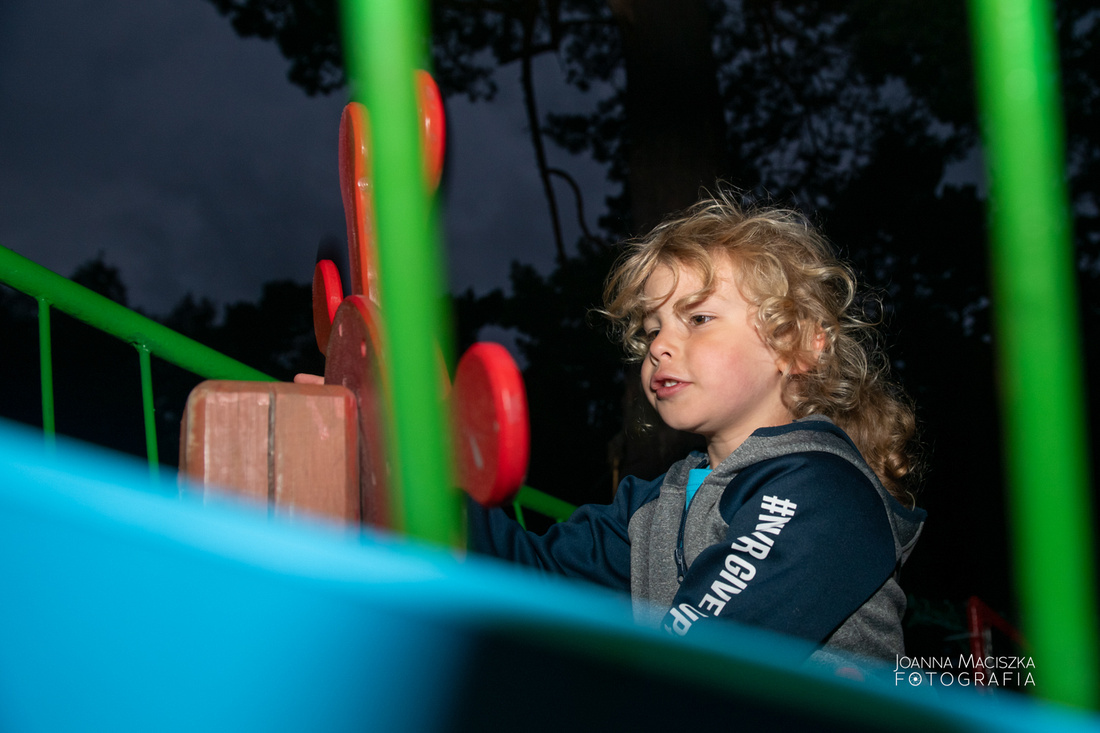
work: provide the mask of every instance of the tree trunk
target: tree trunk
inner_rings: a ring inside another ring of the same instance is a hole
[[[689,206],[699,198],[701,188],[711,189],[726,169],[725,125],[712,46],[712,29],[703,0],[607,0],[622,32],[626,76],[626,137],[627,189],[631,206],[631,233],[644,233],[669,214]],[[624,430],[610,446],[615,476],[634,475],[652,479],[693,448],[703,447],[699,438],[667,428],[645,401],[636,369],[628,370],[628,381],[624,403]],[[640,424],[653,426],[640,432]]]
[[[687,207],[699,197],[701,187],[711,188],[725,169],[726,148],[723,113],[712,46],[712,28],[703,0],[609,0],[609,5],[621,29],[626,73],[626,96],[628,191],[631,203],[632,232],[645,232],[669,213]]]

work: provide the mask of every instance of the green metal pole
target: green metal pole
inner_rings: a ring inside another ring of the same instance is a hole
[[[139,361],[145,433],[148,460],[152,477],[155,481],[159,472],[159,460],[156,431],[151,369],[151,360],[149,351],[138,344],[137,349]]]
[[[177,333],[41,266],[4,247],[0,247],[0,281],[74,317],[127,342],[143,346],[160,357],[205,378],[262,381],[274,381],[271,377]]]
[[[426,68],[427,28],[424,5],[414,0],[344,0],[341,10],[345,60],[354,98],[364,103],[370,115],[384,351],[384,365],[392,386],[389,443],[399,522],[408,535],[442,544],[462,543],[461,498],[451,477],[449,435],[443,417],[439,351],[451,329],[443,305],[442,260],[423,174],[414,74],[416,67]]]
[[[1015,538],[1015,558],[1024,630],[1034,652],[1036,688],[1043,697],[1074,705],[1095,708],[1100,684],[1097,674],[1097,617],[1082,382],[1069,211],[1064,181],[1062,125],[1052,17],[1049,4],[1040,0],[973,0],[971,5],[978,78],[991,191],[990,203],[995,309],[1005,423],[1005,445]]]
[[[55,444],[55,416],[52,361],[52,341],[49,303],[44,298],[38,298],[38,307],[40,366],[40,374],[42,401],[43,429],[47,446]]]

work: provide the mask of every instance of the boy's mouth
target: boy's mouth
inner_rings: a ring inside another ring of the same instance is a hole
[[[670,396],[688,383],[675,378],[662,375],[656,375],[651,379],[650,388],[658,399]]]

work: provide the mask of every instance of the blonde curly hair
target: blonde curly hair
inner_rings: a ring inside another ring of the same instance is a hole
[[[826,415],[849,435],[886,488],[903,503],[912,506],[918,465],[915,416],[911,402],[889,378],[889,367],[875,325],[857,304],[857,283],[851,268],[838,259],[830,244],[804,216],[789,209],[740,206],[726,190],[657,225],[647,236],[626,242],[626,250],[611,271],[605,289],[603,315],[611,320],[614,337],[622,342],[630,361],[642,361],[650,345],[641,323],[660,300],[643,296],[646,280],[659,266],[669,266],[676,277],[682,268],[692,268],[701,277],[704,286],[685,300],[698,301],[710,295],[717,286],[717,267],[723,262],[733,263],[739,289],[754,311],[757,331],[786,368],[784,401],[795,419],[814,414]]]

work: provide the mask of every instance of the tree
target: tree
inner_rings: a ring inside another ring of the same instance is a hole
[[[104,259],[104,255],[101,251],[96,258],[78,267],[71,279],[75,282],[121,305],[126,306],[128,302],[126,287],[122,281],[118,268],[107,264]]]
[[[445,94],[463,93],[473,99],[493,97],[493,68],[481,60],[490,55],[497,66],[519,61],[533,143],[551,210],[556,214],[557,204],[551,178],[566,173],[551,171],[546,162],[532,66],[537,55],[556,52],[565,60],[568,80],[582,86],[611,82],[625,60],[627,84],[620,100],[632,122],[629,131],[630,184],[637,200],[633,210],[634,229],[653,223],[665,213],[693,202],[701,185],[710,185],[723,170],[722,112],[709,31],[711,11],[703,0],[670,4],[654,0],[619,0],[607,3],[584,0],[473,2],[454,0],[433,4],[435,72]],[[274,39],[291,61],[290,78],[310,93],[327,93],[344,85],[333,1],[211,0],[241,35]],[[564,245],[558,236],[559,259],[564,256]]]

